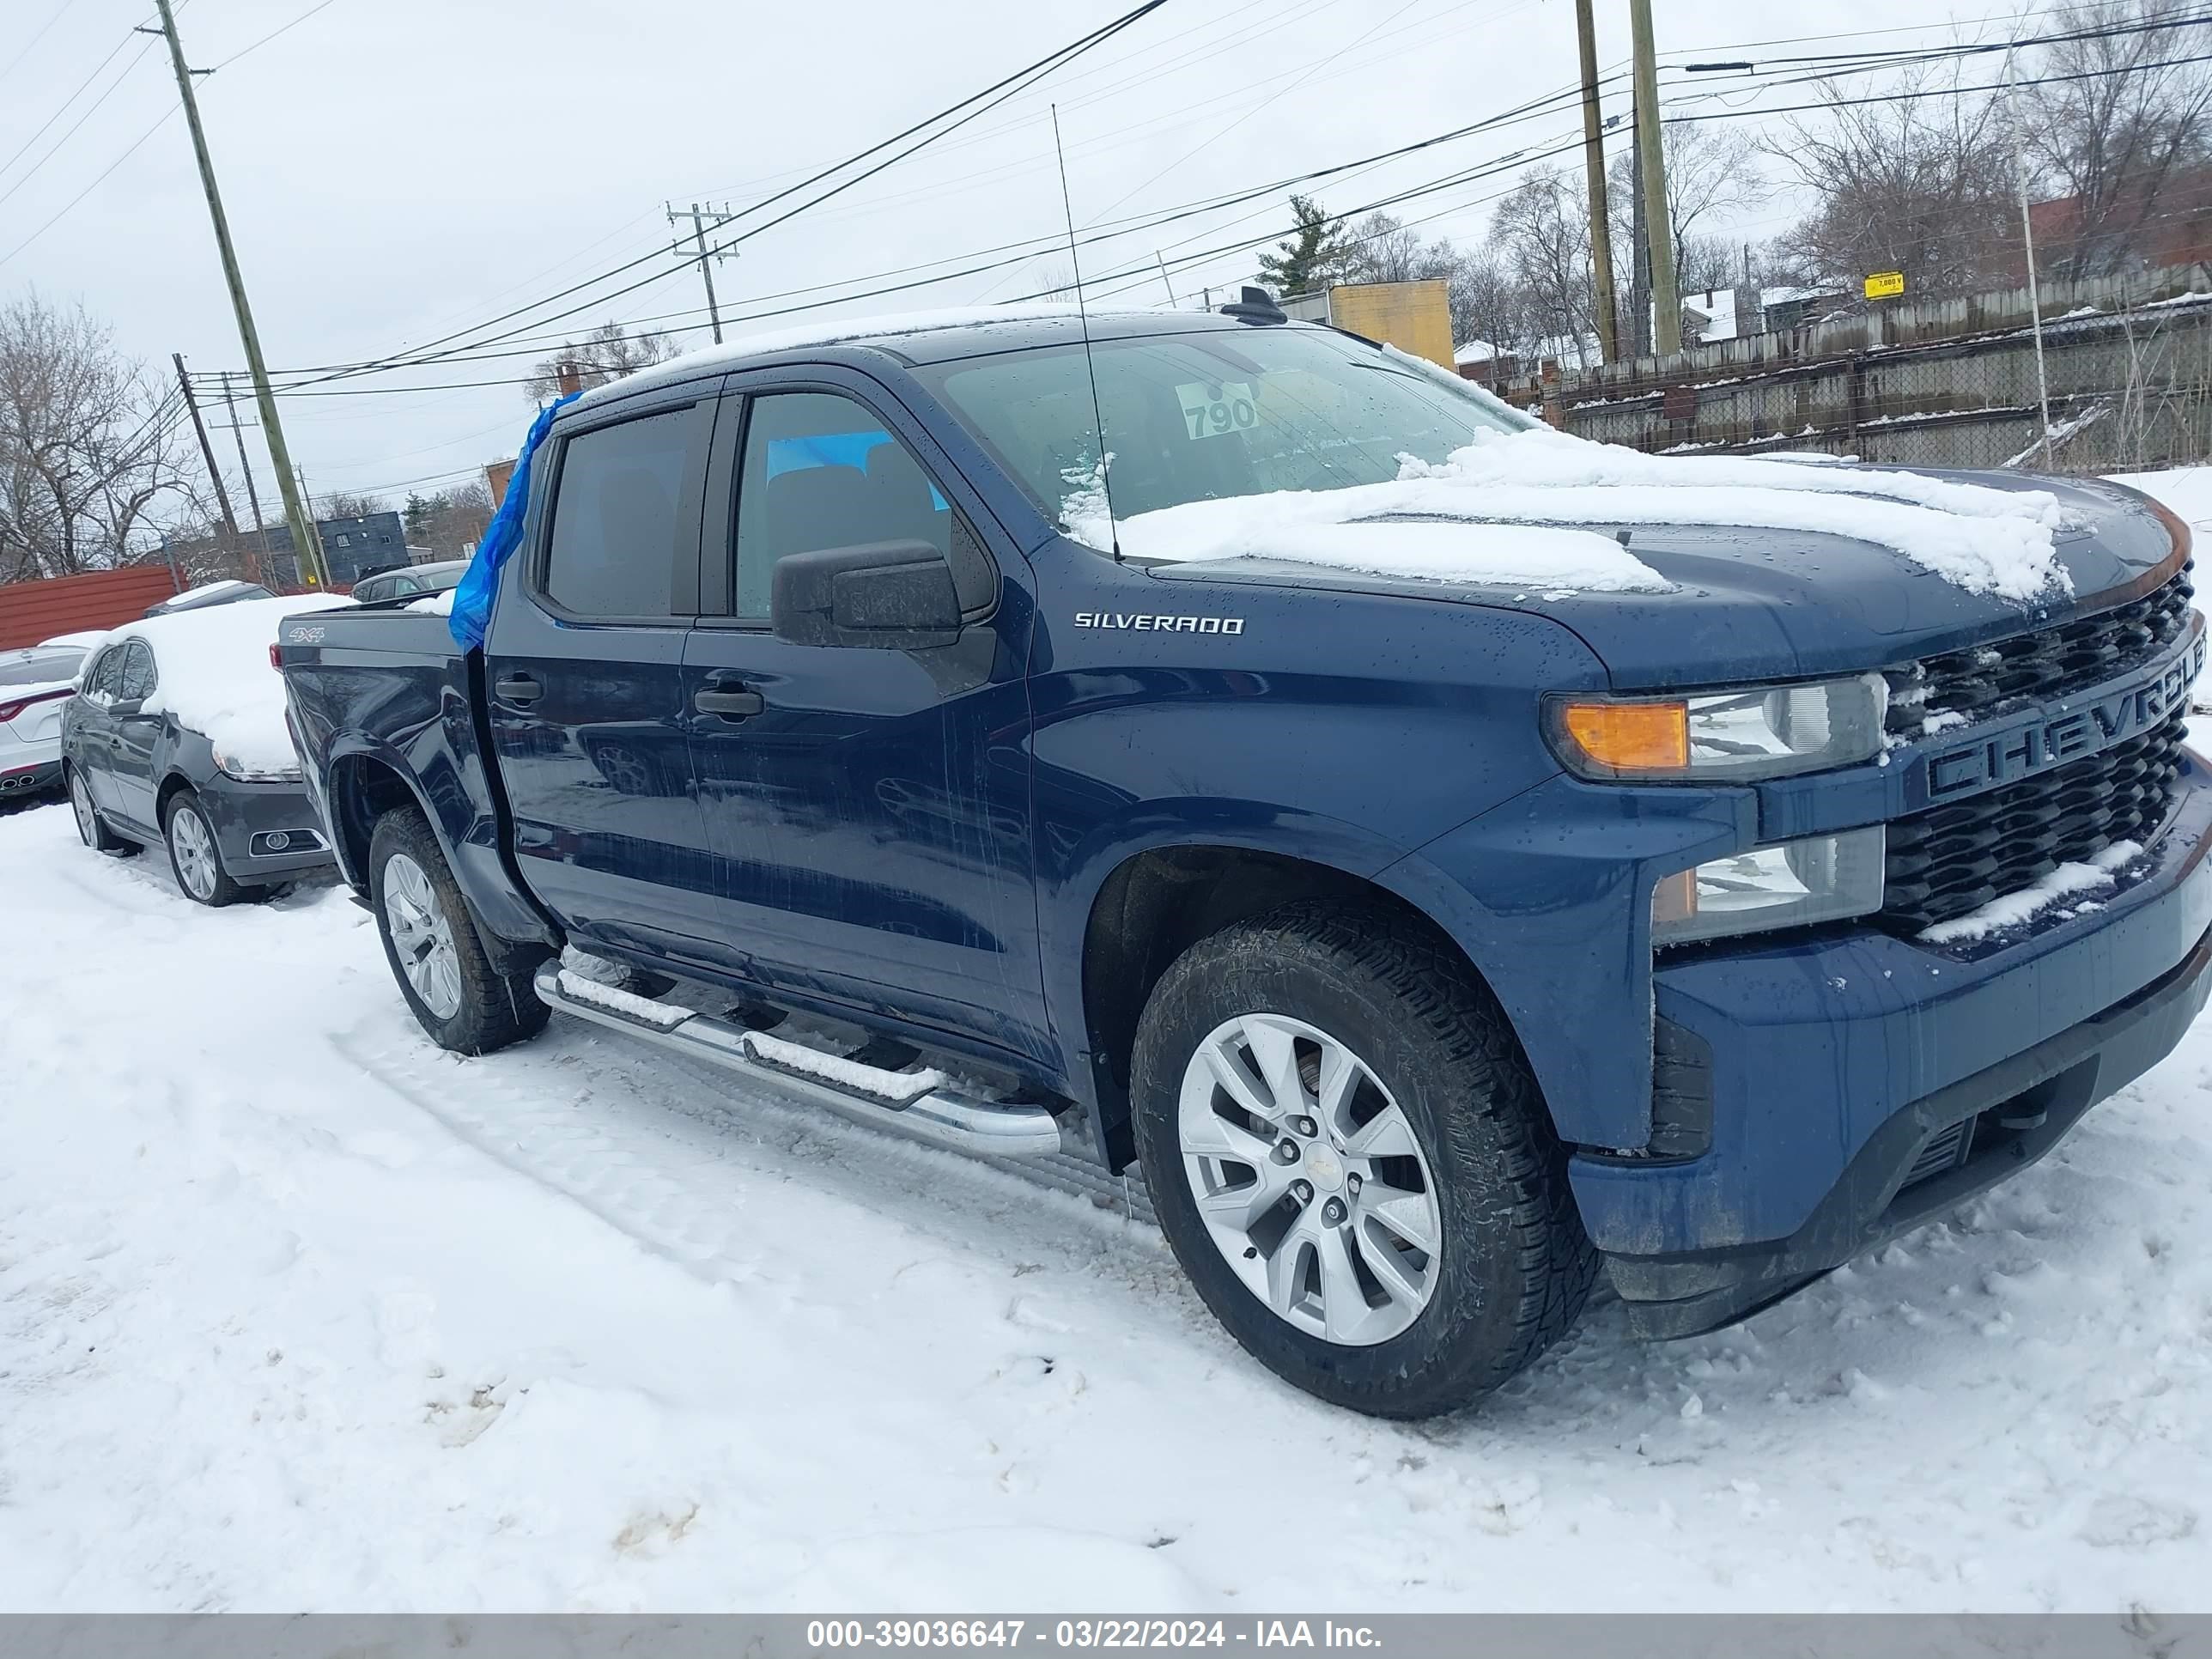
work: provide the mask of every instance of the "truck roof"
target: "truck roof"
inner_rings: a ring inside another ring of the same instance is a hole
[[[822,321],[735,339],[652,365],[586,392],[580,402],[588,406],[709,373],[722,373],[829,345],[880,349],[908,363],[939,362],[997,352],[1079,342],[1084,337],[1085,319],[1073,305],[1010,305],[999,307],[951,308]],[[1093,340],[1177,332],[1231,331],[1249,325],[1218,313],[1156,308],[1091,309],[1087,315],[1087,331]]]

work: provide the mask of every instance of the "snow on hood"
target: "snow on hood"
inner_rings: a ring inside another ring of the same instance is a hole
[[[205,736],[216,748],[252,769],[274,771],[297,765],[296,753],[286,726],[284,678],[270,665],[269,652],[286,617],[352,605],[346,597],[326,594],[241,601],[134,622],[115,629],[114,638],[143,638],[153,647],[157,684],[144,709],[173,714],[180,726]]]
[[[1185,503],[1107,525],[1092,491],[1070,502],[1069,534],[1103,550],[1116,528],[1124,555],[1171,562],[1285,556],[1358,570],[1494,584],[1542,584],[1582,591],[1663,591],[1668,584],[1616,543],[1590,531],[1556,530],[1538,543],[1528,530],[1443,532],[1375,520],[1449,520],[1472,526],[1589,525],[1725,526],[1834,534],[1884,546],[1966,591],[2021,602],[2070,594],[2072,580],[2058,558],[2054,535],[2069,523],[2056,495],[2043,490],[2002,490],[1910,473],[1796,464],[1759,457],[1664,457],[1534,428],[1483,435],[1437,465],[1405,456],[1396,481],[1334,490],[1295,491]]]

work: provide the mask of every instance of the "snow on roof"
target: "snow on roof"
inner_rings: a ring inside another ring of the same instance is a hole
[[[816,321],[737,337],[649,366],[586,392],[582,401],[588,403],[679,379],[720,366],[733,365],[766,354],[865,339],[1013,321],[1073,319],[1081,314],[1074,305],[1032,303],[988,307],[952,307]],[[1109,313],[1093,308],[1090,316],[1154,315],[1158,308],[1120,307]]]
[[[1486,362],[1492,362],[1500,355],[1498,348],[1488,342],[1479,339],[1473,339],[1456,346],[1455,353],[1455,362],[1460,364]]]
[[[284,720],[285,696],[283,676],[270,667],[268,651],[286,617],[352,605],[345,597],[325,594],[241,601],[129,623],[115,630],[113,637],[143,639],[154,648],[157,687],[143,706],[149,712],[172,712],[180,726],[207,737],[217,748],[254,769],[276,770],[298,763]]]
[[[1836,534],[1881,545],[1963,589],[2024,601],[2071,589],[2052,541],[2063,513],[2049,492],[2000,490],[1913,474],[1830,466],[1800,466],[1756,457],[1663,457],[1593,442],[1540,426],[1484,435],[1437,465],[1404,456],[1397,481],[1345,489],[1191,501],[1106,526],[1097,514],[1068,513],[1069,533],[1095,547],[1109,547],[1113,527],[1125,555],[1180,561],[1285,556],[1352,568],[1486,585],[1548,585],[1576,591],[1648,591],[1668,585],[1607,538],[1584,531],[1556,531],[1572,542],[1500,529],[1471,536],[1456,527],[1376,522],[1394,519],[1448,520],[1474,526],[1704,525]]]
[[[1735,338],[1739,331],[1735,289],[1729,288],[1686,295],[1683,301],[1686,307],[1697,313],[1707,319],[1699,334],[1699,342],[1709,343]]]
[[[106,637],[106,630],[94,629],[67,633],[40,641],[40,648],[69,647],[88,648]]]

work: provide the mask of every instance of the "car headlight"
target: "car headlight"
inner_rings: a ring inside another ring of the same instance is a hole
[[[1546,707],[1547,734],[1563,764],[1580,776],[1600,781],[1661,781],[1745,780],[1780,776],[1856,763],[1881,753],[1888,684],[1878,672],[1843,678],[1661,697],[1554,697]]]
[[[249,782],[299,782],[302,781],[302,772],[297,765],[265,766],[246,761],[216,745],[212,750],[214,762],[223,775],[235,781]]]
[[[1662,879],[1653,890],[1652,940],[1658,946],[1852,918],[1880,910],[1884,896],[1886,841],[1882,826],[1876,826],[1778,843],[1713,860]]]

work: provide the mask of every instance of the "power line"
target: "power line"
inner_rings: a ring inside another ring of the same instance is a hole
[[[142,45],[139,52],[106,88],[54,142],[4,192],[0,192],[0,203],[5,203],[34,176],[67,144],[69,141],[114,93],[143,59],[150,49],[150,45]],[[81,86],[46,125],[50,125],[84,89]],[[130,43],[127,36],[102,62],[101,68]],[[33,139],[25,143],[24,149],[37,138],[34,133]],[[22,154],[22,149],[18,149],[17,158]],[[11,157],[9,165],[12,167],[15,158]],[[94,76],[100,71],[95,69]],[[39,131],[46,131],[43,125]]]
[[[74,0],[62,0],[61,3],[47,20],[30,38],[21,50],[0,70],[0,79],[3,79],[29,56],[37,45],[70,9]]]
[[[336,0],[319,0],[317,3],[280,27],[216,63],[205,73],[213,75],[309,20],[333,3]]]
[[[1006,88],[1027,89],[1016,83],[1040,80],[1065,63],[1104,42],[1164,4],[1167,0],[1145,0],[1140,5],[995,82],[738,212],[741,219],[783,200],[935,126],[971,105],[979,106],[944,131],[952,131],[1012,95]],[[665,257],[665,246],[543,298],[390,357],[371,361],[376,365],[402,362],[428,362],[446,355],[431,349],[572,296]],[[718,246],[725,248],[769,228],[869,177],[943,135],[936,132],[922,138],[921,143],[782,216]],[[538,319],[532,327],[605,304],[649,283],[665,279],[670,273],[664,270],[551,318]]]
[[[0,257],[0,265],[4,265],[43,236],[46,232],[76,207],[175,115],[177,108],[173,105],[74,196],[33,232]]]

